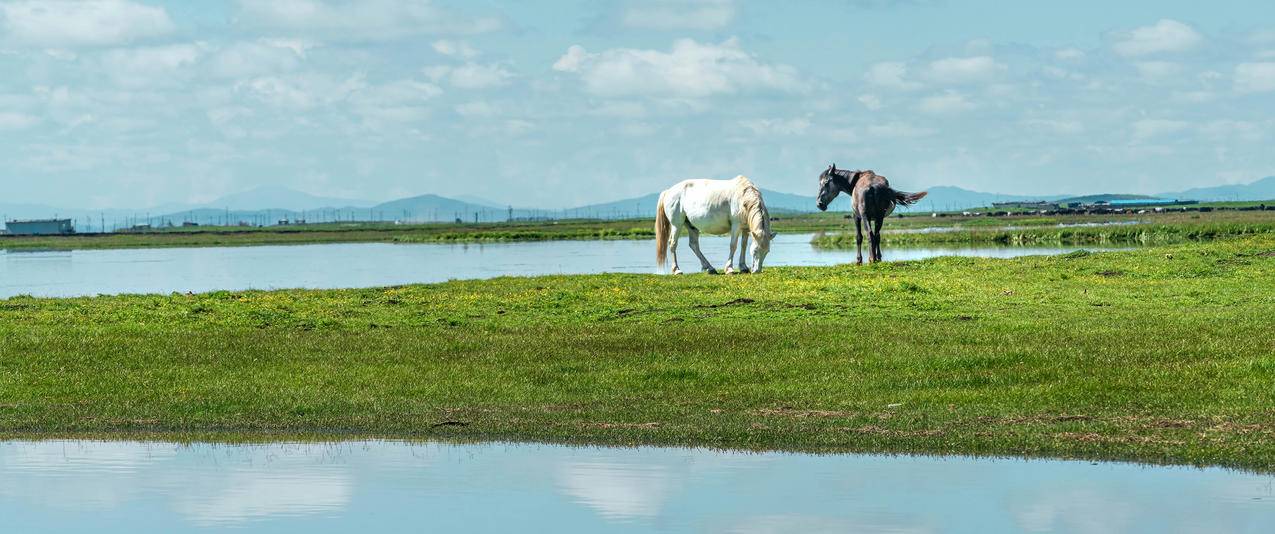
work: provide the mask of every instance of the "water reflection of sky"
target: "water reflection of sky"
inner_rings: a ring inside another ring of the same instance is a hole
[[[655,273],[654,241],[619,240],[615,241],[564,241],[482,244],[418,244],[404,245],[372,243],[283,246],[136,249],[39,252],[0,252],[0,299],[22,294],[38,296],[76,296],[102,294],[194,292],[249,289],[369,287],[488,277],[610,272]],[[766,265],[830,265],[854,262],[853,250],[821,250],[810,246],[811,234],[779,234],[774,243]],[[911,260],[943,255],[1003,257],[1066,252],[1075,248],[984,247],[978,248],[901,248],[885,247],[885,260]],[[721,237],[703,238],[702,251],[716,265],[724,265],[729,242]],[[678,251],[684,272],[696,272],[700,265],[683,239]]]
[[[1215,469],[1167,468],[1104,463],[846,455],[757,454],[657,448],[617,449],[498,444],[461,445],[360,442],[331,444],[194,445],[50,441],[0,443],[0,512],[6,531],[178,532],[226,530],[284,532],[533,532],[661,531],[686,532],[1270,532],[1275,525],[1275,477]]]

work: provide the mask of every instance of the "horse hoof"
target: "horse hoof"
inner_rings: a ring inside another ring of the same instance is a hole
[[[751,270],[747,267],[741,267],[738,272],[742,274],[747,274],[751,272]]]
[[[679,269],[674,268],[671,272],[672,275],[681,275],[682,273],[683,272]]]
[[[736,271],[732,268],[729,267],[724,270],[725,274],[730,275],[736,274]]]
[[[719,273],[715,269],[710,267],[706,269],[706,273],[711,275],[715,275]]]

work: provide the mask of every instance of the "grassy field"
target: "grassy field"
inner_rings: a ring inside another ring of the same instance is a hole
[[[594,275],[499,279],[373,289],[0,300],[0,438],[62,435],[244,440],[304,436],[322,439],[361,436],[550,441],[567,443],[692,445],[730,448],[1072,457],[1231,466],[1275,472],[1275,235],[1261,235],[1132,251],[1004,260],[949,258],[854,267],[769,269],[761,275],[713,276]]]

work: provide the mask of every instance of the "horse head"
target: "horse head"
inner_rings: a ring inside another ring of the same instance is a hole
[[[837,196],[841,192],[848,189],[841,186],[838,182],[845,179],[838,171],[834,162],[819,176],[819,188],[816,200],[816,207],[821,211],[825,211],[829,205]]]

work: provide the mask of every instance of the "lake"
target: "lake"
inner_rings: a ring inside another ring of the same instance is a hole
[[[1200,532],[1267,533],[1275,529],[1275,477],[1234,471],[1074,461],[942,457],[729,452],[675,448],[591,448],[530,444],[459,444],[370,441],[310,444],[289,443],[234,445],[75,441],[0,442],[0,514],[7,532],[184,532],[233,530],[243,532],[931,532]]]
[[[118,249],[58,251],[0,251],[0,298],[22,295],[57,297],[133,293],[204,292],[216,290],[370,287],[489,277],[612,272],[655,273],[653,240],[582,241],[584,240],[470,244],[402,244],[368,243],[232,247]],[[853,263],[855,251],[818,249],[810,245],[812,234],[780,234],[774,241],[766,266],[801,265],[809,266]],[[1002,257],[1067,253],[1082,247],[1012,247],[912,248],[885,247],[883,254],[886,261],[911,260],[945,255]],[[716,264],[723,264],[728,246],[727,238],[704,238],[701,242],[703,253]],[[684,240],[679,247],[684,272],[697,271],[698,262]]]

